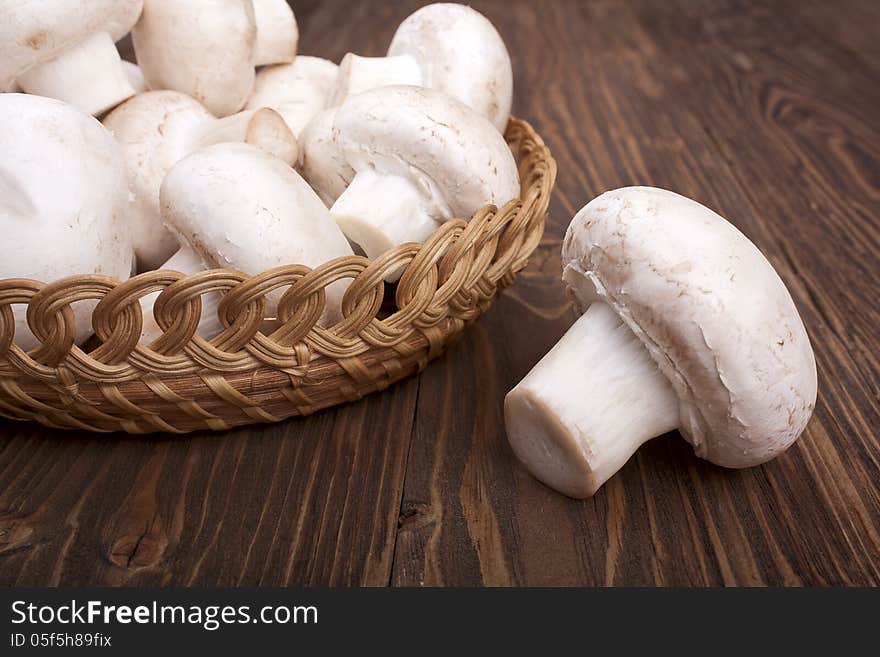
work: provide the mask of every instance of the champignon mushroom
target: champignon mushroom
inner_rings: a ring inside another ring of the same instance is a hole
[[[177,163],[165,177],[160,194],[163,219],[178,233],[181,243],[189,244],[210,266],[234,268],[248,274],[257,274],[279,265],[298,264],[315,267],[334,258],[352,255],[352,250],[344,236],[330,218],[326,207],[302,178],[282,161],[252,146],[244,144],[223,143],[199,150]],[[332,323],[341,318],[341,300],[349,281],[338,281],[327,287],[323,322]],[[271,314],[280,294],[269,295]]]
[[[159,189],[165,175],[176,162],[200,147],[225,141],[245,141],[261,147],[291,164],[296,160],[296,141],[281,117],[271,110],[246,111],[220,119],[213,117],[209,111],[194,99],[176,91],[153,91],[136,96],[119,106],[104,119],[104,125],[113,132],[123,151],[133,199],[130,219],[138,271],[154,269],[171,257],[178,247],[177,240],[162,225],[159,208]]]
[[[387,84],[386,79],[395,80],[400,75],[401,57],[411,57],[417,64],[421,79],[420,84],[443,92],[454,97],[490,120],[502,134],[506,128],[512,104],[513,78],[509,55],[502,39],[490,21],[477,11],[467,6],[453,3],[434,3],[421,8],[404,20],[397,29],[385,58],[379,58],[369,61],[369,65],[352,68],[350,77],[340,76],[339,85],[334,95],[337,102],[344,101],[347,87],[357,91],[367,90],[372,80],[376,85]],[[383,66],[388,69],[387,73],[380,72]]]
[[[337,111],[333,129],[335,140],[346,160],[356,173],[350,184],[332,206],[331,215],[349,239],[358,244],[368,256],[373,257],[402,242],[421,242],[431,235],[440,223],[455,217],[466,218],[488,203],[500,206],[519,195],[520,189],[516,163],[503,138],[485,118],[446,94],[427,88],[407,86],[390,86],[375,89],[350,97]]]
[[[137,61],[150,88],[174,90],[184,93],[198,100],[217,116],[226,116],[241,109],[252,91],[257,37],[254,11],[251,0],[203,0],[182,2],[178,0],[145,0],[142,16],[133,28],[132,39]]]
[[[255,23],[257,31],[256,49],[254,57],[254,65],[259,66],[292,62],[296,56],[299,34],[294,14],[289,4],[284,0],[252,0],[253,4]]]
[[[573,219],[563,242],[564,281],[580,307],[589,307],[562,339],[505,398],[505,421],[509,441],[516,455],[539,480],[572,497],[589,497],[632,456],[643,442],[677,428],[699,456],[724,467],[739,468],[760,464],[780,454],[798,438],[811,416],[817,393],[816,365],[807,333],[784,283],[758,249],[734,226],[701,204],[660,188],[630,187],[604,193],[586,205]]]
[[[115,43],[132,28],[141,12],[142,0],[95,0],[87,3],[80,0],[32,0],[28,2],[1,0],[0,10],[0,89],[11,88],[15,80],[26,93],[63,100],[90,114],[98,115],[136,93],[126,78]]]
[[[247,102],[246,109],[256,109],[267,107],[276,111],[284,118],[291,130],[298,138],[309,121],[328,105],[328,99],[340,68],[335,63],[321,58],[301,55],[296,57],[292,63],[266,67],[260,70],[257,74],[253,92]]]
[[[92,117],[61,101],[32,95],[10,93],[0,95],[0,228],[4,236],[0,243],[0,278],[30,278],[49,283],[68,276],[83,274],[100,274],[120,279],[128,278],[131,260],[131,240],[125,219],[128,203],[128,192],[122,155],[111,135]],[[84,300],[73,305],[78,343],[91,335],[91,311],[96,303]],[[13,310],[16,321],[16,343],[25,350],[39,344],[28,328],[23,307],[15,306]]]
[[[300,135],[298,168],[302,176],[312,187],[329,208],[345,190],[355,176],[355,171],[347,162],[343,153],[333,136],[333,126],[338,108],[329,108],[317,114],[306,126]]]

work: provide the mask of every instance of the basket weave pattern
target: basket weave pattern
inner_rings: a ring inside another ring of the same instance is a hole
[[[512,118],[505,136],[519,164],[522,196],[499,209],[484,207],[468,221],[454,220],[443,224],[425,244],[402,244],[373,261],[358,255],[335,259],[314,269],[297,265],[283,266],[252,276],[222,268],[188,276],[169,271],[150,271],[123,282],[99,275],[75,276],[47,284],[25,279],[0,279],[0,416],[35,421],[52,427],[136,433],[161,431],[180,433],[202,429],[221,430],[248,423],[275,421],[357,399],[425,368],[466,325],[486,310],[500,290],[512,282],[540,240],[557,167],[545,144],[527,122]],[[91,317],[99,345],[87,352],[75,345],[74,301],[98,300]],[[215,291],[224,293],[217,312],[225,330],[209,341],[196,335],[203,294]],[[342,301],[343,319],[329,328],[317,325],[324,306],[324,287],[339,279],[352,280]],[[11,304],[27,304],[28,325],[42,344],[27,354],[13,343],[15,326]],[[164,334],[150,345],[138,344],[143,323],[139,299],[161,290],[153,311]],[[382,315],[386,275],[406,267],[397,283],[392,314]],[[266,294],[277,289],[284,291],[272,330],[265,333]]]

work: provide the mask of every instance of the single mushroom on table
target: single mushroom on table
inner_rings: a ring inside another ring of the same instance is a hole
[[[111,135],[95,119],[70,105],[53,99],[31,95],[8,93],[0,95],[0,229],[4,235],[0,243],[0,278],[30,278],[49,283],[68,276],[84,274],[100,274],[122,280],[129,277],[132,249],[127,222],[128,192],[122,155]],[[97,302],[83,300],[73,305],[78,343],[91,335],[91,311]],[[39,342],[29,330],[23,306],[13,306],[16,325],[15,343],[24,349],[32,349]]]
[[[376,257],[399,243],[424,241],[445,221],[454,218],[468,218],[481,207],[491,204],[500,206],[519,196],[520,188],[516,162],[504,139],[488,120],[454,98],[432,89],[408,86],[391,86],[374,89],[351,97],[337,110],[332,129],[335,141],[346,161],[356,173],[352,181],[331,207],[330,214],[350,240],[358,244],[369,257]]]
[[[264,67],[257,73],[253,91],[245,106],[246,109],[270,108],[281,114],[294,134],[298,138],[305,127],[313,117],[328,106],[329,97],[338,72],[338,65],[328,60],[316,57],[299,55],[290,63]]]
[[[163,227],[159,207],[159,189],[164,177],[174,164],[188,154],[204,146],[227,141],[244,141],[260,147],[291,164],[297,159],[297,143],[283,119],[271,109],[244,111],[218,120],[195,99],[174,91],[152,91],[134,97],[119,106],[104,119],[104,125],[113,132],[123,151],[133,202],[129,213],[138,272],[157,268],[174,254],[179,245],[173,235]]]
[[[161,188],[162,216],[178,235],[181,243],[189,245],[210,266],[236,269],[247,274],[257,274],[280,265],[297,264],[315,267],[335,258],[353,255],[352,250],[345,237],[330,218],[327,208],[303,179],[283,161],[247,144],[223,143],[196,151],[176,164],[166,176]],[[322,322],[326,325],[342,319],[341,299],[350,281],[340,280],[328,285]],[[277,291],[269,295],[268,313],[272,314],[281,294]]]
[[[136,93],[130,83],[114,43],[129,32],[141,13],[142,0],[93,0],[87,3],[80,0],[0,0],[0,90],[11,89],[16,81],[21,89],[30,94],[55,98],[69,103],[90,114],[99,115]]]
[[[137,61],[150,88],[176,90],[197,99],[214,114],[221,117],[240,111],[253,89],[258,38],[254,7],[251,0],[145,0],[142,16],[132,30],[132,39]]]
[[[433,88],[454,97],[488,119],[502,134],[506,128],[512,104],[513,80],[510,58],[502,38],[488,19],[468,6],[452,3],[434,3],[421,8],[405,19],[397,29],[385,58],[345,58],[334,95],[334,104],[342,103],[349,94],[364,91],[372,87],[404,83]]]
[[[761,464],[780,454],[798,438],[811,416],[817,393],[816,366],[808,335],[785,285],[760,251],[730,223],[701,204],[661,188],[633,187],[606,192],[586,205],[573,219],[563,242],[564,281],[579,307],[587,309],[566,334],[505,398],[505,422],[508,438],[516,455],[539,480],[572,497],[589,497],[648,440],[677,428],[699,456],[724,467],[739,468]]]

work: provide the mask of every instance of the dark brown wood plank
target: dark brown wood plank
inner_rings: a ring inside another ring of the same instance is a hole
[[[448,359],[447,370],[423,374],[404,502],[416,520],[402,525],[394,569],[397,584],[823,584],[880,583],[880,536],[878,371],[878,182],[876,97],[880,89],[871,58],[858,62],[845,45],[817,40],[817,31],[797,16],[797,7],[722,2],[669,4],[647,1],[634,6],[617,3],[554,3],[542,6],[540,35],[532,41],[559,54],[542,67],[559,85],[543,98],[537,123],[560,163],[559,186],[546,246],[551,248],[483,322],[487,340],[474,331]],[[816,415],[803,439],[784,456],[762,467],[740,472],[725,471],[697,460],[676,434],[650,443],[590,501],[564,501],[524,475],[508,453],[498,411],[503,395],[572,322],[556,281],[558,240],[572,212],[602,190],[631,183],[668,187],[704,202],[732,220],[764,250],[789,285],[811,333],[820,367],[820,398]],[[453,393],[470,424],[424,412],[425,404]],[[470,400],[484,395],[499,396],[482,421],[471,417],[487,405]],[[836,34],[856,28],[838,7]],[[510,547],[498,557],[499,535]]]
[[[296,585],[385,585],[389,577],[417,383],[412,379],[386,392],[334,411],[276,425],[181,437],[97,435],[75,432],[55,432],[27,424],[3,422],[0,458],[0,585]]]

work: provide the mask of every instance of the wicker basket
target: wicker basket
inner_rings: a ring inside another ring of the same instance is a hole
[[[222,430],[247,423],[272,422],[357,399],[421,370],[470,322],[486,310],[500,290],[512,282],[540,240],[557,167],[548,149],[527,122],[512,118],[505,136],[519,163],[523,197],[497,209],[486,207],[469,219],[446,222],[425,244],[402,244],[375,260],[354,256],[336,259],[313,270],[297,265],[280,267],[255,276],[219,269],[188,276],[168,271],[146,272],[122,283],[103,276],[77,276],[46,284],[24,279],[0,280],[0,415],[13,419],[34,420],[50,427],[140,433],[159,431],[180,433],[203,429]],[[218,311],[226,330],[208,342],[195,334],[201,310],[200,296],[211,291],[225,292]],[[324,305],[324,287],[337,279],[353,279],[343,300],[344,319],[328,329],[316,325]],[[86,351],[74,344],[75,325],[70,303],[89,299],[99,300],[92,314],[97,346]],[[143,322],[138,298],[163,289],[153,311],[164,334],[150,346],[138,344]],[[26,353],[13,343],[15,323],[10,304],[28,304],[28,322],[42,345]],[[270,290],[286,288],[273,329],[266,329],[264,297]],[[390,304],[384,276],[406,265]]]

